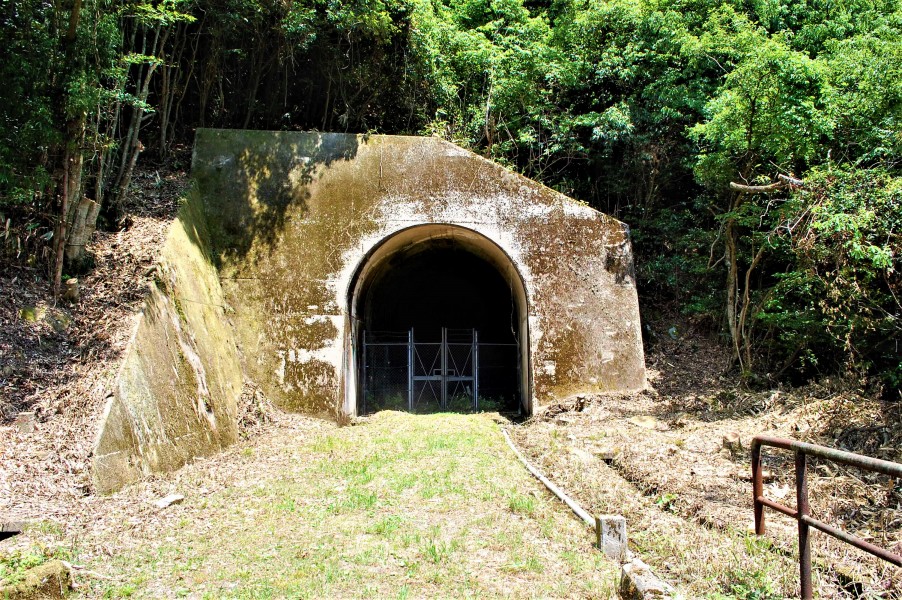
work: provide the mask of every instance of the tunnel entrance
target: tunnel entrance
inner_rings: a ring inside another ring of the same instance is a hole
[[[528,375],[524,373],[525,297],[519,276],[505,255],[503,262],[485,238],[462,228],[444,226],[445,235],[432,234],[370,259],[357,284],[351,311],[356,329],[356,413],[367,414],[387,409],[404,410],[418,413],[492,411],[522,414],[527,407],[524,401]]]

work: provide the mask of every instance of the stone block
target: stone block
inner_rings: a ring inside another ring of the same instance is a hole
[[[654,574],[649,566],[638,558],[633,559],[621,567],[621,579],[619,591],[620,598],[624,600],[671,599],[677,597],[673,588]]]
[[[596,525],[597,547],[608,557],[621,563],[627,562],[628,542],[626,527],[626,521],[624,517],[619,515],[600,515],[596,517]]]

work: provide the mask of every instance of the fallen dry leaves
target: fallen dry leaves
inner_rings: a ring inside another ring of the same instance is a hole
[[[826,380],[799,388],[750,391],[724,375],[727,351],[702,337],[686,336],[677,340],[662,341],[648,355],[650,390],[636,394],[581,397],[581,410],[571,399],[533,419],[518,433],[524,446],[546,447],[549,439],[560,439],[571,460],[551,460],[558,475],[578,484],[584,480],[568,471],[611,467],[661,508],[712,530],[744,532],[753,530],[749,445],[753,436],[760,434],[788,437],[896,461],[902,461],[902,421],[898,405],[871,399],[837,381]],[[891,550],[902,553],[902,486],[886,477],[862,472],[821,461],[810,460],[809,494],[814,516]],[[813,535],[813,554],[828,582],[832,579],[834,587],[891,597],[902,597],[902,578],[897,569],[818,532]],[[795,505],[793,456],[781,451],[765,450],[766,495],[791,507]],[[796,522],[767,510],[768,538],[782,552],[794,553],[797,543]],[[595,463],[573,459],[588,454],[598,459]]]
[[[89,247],[96,264],[89,274],[79,278],[81,300],[75,304],[61,303],[54,306],[47,281],[35,268],[11,267],[0,273],[0,473],[0,520],[67,519],[80,500],[91,493],[89,462],[100,415],[139,314],[156,259],[188,181],[185,172],[159,172],[147,169],[136,175],[132,199],[120,231],[98,232]],[[13,422],[14,415],[23,410],[34,411],[36,419],[34,432],[20,432]],[[37,311],[34,320],[23,319],[23,309]]]

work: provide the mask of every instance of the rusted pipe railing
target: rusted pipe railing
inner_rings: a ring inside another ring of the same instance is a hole
[[[764,508],[766,506],[797,520],[798,524],[801,599],[809,600],[813,597],[810,542],[809,538],[810,528],[814,528],[898,566],[902,566],[902,557],[889,551],[811,517],[808,498],[807,477],[807,456],[813,456],[846,465],[902,479],[902,464],[892,462],[789,439],[761,435],[753,438],[751,449],[755,528],[757,535],[763,535],[765,531]],[[764,498],[761,453],[761,446],[769,446],[795,452],[797,509],[794,509]]]

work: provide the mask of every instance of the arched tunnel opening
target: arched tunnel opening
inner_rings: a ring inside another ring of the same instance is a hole
[[[528,377],[524,374],[526,326],[525,296],[520,279],[505,255],[502,260],[480,246],[483,241],[473,235],[432,235],[390,250],[384,248],[381,257],[371,259],[357,286],[350,308],[356,326],[357,414],[367,414],[389,409],[420,413],[490,411],[522,414]]]

